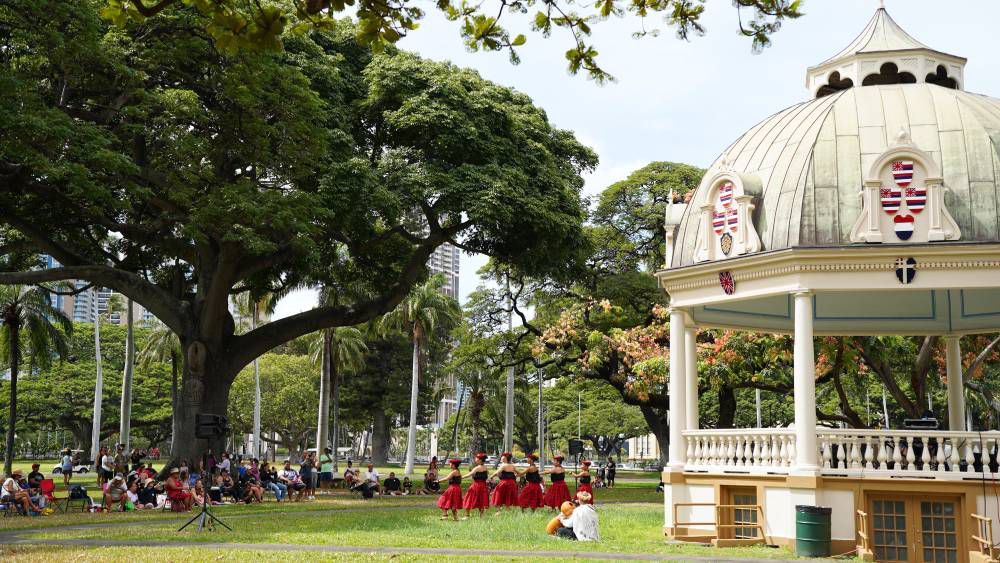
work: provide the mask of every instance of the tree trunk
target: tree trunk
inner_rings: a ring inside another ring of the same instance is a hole
[[[647,406],[639,406],[640,410],[644,418],[655,437],[658,444],[660,456],[660,463],[665,466],[669,460],[667,456],[669,448],[669,420],[666,409],[663,409],[661,414],[660,409]]]
[[[380,408],[375,411],[371,440],[371,456],[372,462],[376,465],[384,465],[388,460],[388,455],[390,434],[388,417],[383,409]]]
[[[8,477],[11,473],[14,456],[14,445],[16,425],[17,387],[17,382],[20,358],[19,321],[13,314],[11,318],[5,319],[8,323],[9,339],[10,391],[9,415],[5,446],[4,475]]]
[[[178,400],[178,390],[179,354],[175,351],[171,351],[171,374],[172,378],[171,383],[171,418],[170,451],[173,452],[174,442],[174,438],[177,434],[177,415],[179,403]]]
[[[255,388],[255,395],[252,426],[252,430],[254,443],[254,458],[259,458],[261,455],[261,446],[262,442],[261,437],[261,414],[262,400],[260,382],[260,371],[259,360],[255,358],[253,361]],[[252,315],[251,317],[252,329],[257,329],[258,313],[258,301],[253,301]]]
[[[721,386],[718,391],[719,416],[718,417],[718,428],[734,428],[737,405],[736,397],[734,389],[728,386]]]
[[[91,445],[91,458],[95,465],[100,463],[99,456],[100,449],[103,396],[103,383],[102,358],[100,344],[100,315],[95,313],[94,326],[96,375],[93,411]]]
[[[483,394],[479,389],[474,388],[470,393],[470,403],[469,412],[471,432],[470,448],[473,455],[484,450],[484,446],[480,431],[481,421],[481,417],[485,401]]]
[[[332,432],[333,468],[334,473],[339,473],[338,462],[338,451],[340,434],[339,421],[340,384],[340,375],[338,371],[334,369],[331,377],[331,381],[333,398]]]
[[[410,417],[407,441],[406,455],[404,475],[412,478],[415,459],[417,416],[419,393],[420,353],[420,336],[418,331],[414,329],[413,355],[412,360],[411,399],[410,408]]]
[[[328,442],[329,408],[330,383],[331,379],[331,367],[335,360],[332,356],[332,332],[328,330],[322,333],[323,342],[322,347],[320,384],[316,443],[317,453],[317,458],[321,455]]]
[[[133,314],[134,306],[132,299],[127,300],[127,330],[125,363],[123,377],[120,416],[119,442],[125,445],[125,451],[130,452],[130,436],[132,393],[132,385],[135,357],[134,326]]]

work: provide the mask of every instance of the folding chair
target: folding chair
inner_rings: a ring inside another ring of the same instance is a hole
[[[54,509],[65,503],[69,500],[68,497],[57,497],[53,494],[55,489],[55,484],[53,479],[43,479],[40,483],[40,490],[42,494],[47,500],[47,504],[51,504]]]

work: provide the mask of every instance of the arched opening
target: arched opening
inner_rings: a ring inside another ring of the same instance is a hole
[[[838,71],[834,71],[829,75],[827,83],[819,88],[816,97],[819,98],[853,87],[853,80],[849,78],[844,78],[842,79]]]
[[[900,72],[896,64],[889,62],[883,64],[880,68],[880,72],[876,74],[870,74],[863,79],[862,86],[879,85],[902,84],[912,84],[916,83],[916,78],[912,73],[906,72]]]
[[[958,89],[958,82],[952,77],[948,76],[946,68],[942,65],[938,65],[935,73],[930,73],[925,77],[925,82],[951,89]]]

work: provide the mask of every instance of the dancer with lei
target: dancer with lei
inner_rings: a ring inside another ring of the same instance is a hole
[[[541,484],[543,480],[536,465],[539,456],[533,454],[528,454],[527,458],[529,462],[528,466],[524,471],[518,473],[525,479],[526,483],[519,495],[518,500],[518,504],[523,511],[529,507],[533,513],[538,508],[544,506]]]
[[[550,475],[551,483],[544,496],[544,504],[549,507],[554,509],[559,510],[563,502],[571,501],[571,496],[565,482],[565,471],[562,465],[564,457],[560,455],[556,455],[553,459],[554,464],[552,468],[544,470],[541,475]]]
[[[590,460],[583,460],[581,463],[582,467],[579,472],[573,475],[579,480],[576,489],[576,494],[579,499],[580,493],[584,492],[588,493],[587,500],[588,504],[593,504],[594,500],[593,490],[591,484],[591,477],[589,469],[591,464]]]
[[[448,511],[450,510],[454,519],[458,521],[458,511],[463,504],[461,484],[462,480],[462,475],[459,469],[461,462],[459,459],[452,459],[448,461],[450,462],[452,469],[447,477],[439,480],[439,482],[448,482],[448,486],[444,493],[440,496],[437,502],[437,506],[442,510],[441,520],[446,520],[448,517]]]
[[[485,453],[481,452],[475,456],[476,464],[466,477],[472,477],[472,484],[466,492],[462,503],[466,513],[466,519],[470,516],[473,509],[478,509],[481,518],[485,510],[489,508],[489,490],[486,482],[489,475],[488,467],[484,463],[487,456]]]
[[[511,462],[512,454],[508,452],[504,452],[501,456],[501,463],[490,478],[499,476],[500,481],[493,491],[492,498],[492,504],[498,508],[498,515],[503,509],[517,505],[517,500],[518,492],[516,479],[517,475],[517,470]]]

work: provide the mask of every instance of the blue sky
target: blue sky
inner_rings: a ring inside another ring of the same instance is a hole
[[[821,62],[851,42],[877,10],[878,0],[803,0],[804,18],[787,22],[773,38],[773,45],[757,55],[752,53],[750,40],[738,34],[737,13],[730,0],[707,0],[704,18],[707,34],[684,42],[662,25],[660,37],[632,38],[640,23],[634,19],[611,19],[594,25],[594,39],[602,66],[619,80],[601,87],[582,76],[568,75],[563,54],[570,45],[568,36],[560,32],[547,39],[527,31],[527,20],[507,21],[508,29],[526,32],[528,43],[520,49],[521,65],[511,65],[504,53],[470,53],[464,48],[456,25],[439,16],[428,2],[428,16],[417,30],[400,42],[401,47],[431,59],[448,61],[477,70],[483,77],[526,93],[542,108],[557,127],[574,131],[577,138],[597,151],[601,162],[596,171],[587,177],[586,194],[592,195],[650,161],[665,160],[708,166],[727,145],[757,122],[790,105],[807,99],[805,76],[806,67]],[[966,90],[1000,97],[1000,38],[994,32],[995,22],[1000,21],[1000,2],[993,0],[885,0],[886,8],[900,26],[921,42],[937,50],[968,58],[965,74]],[[475,271],[484,261],[483,256],[463,256],[460,286],[463,298],[479,284]],[[308,291],[290,296],[277,307],[280,317],[314,306],[316,295]]]

